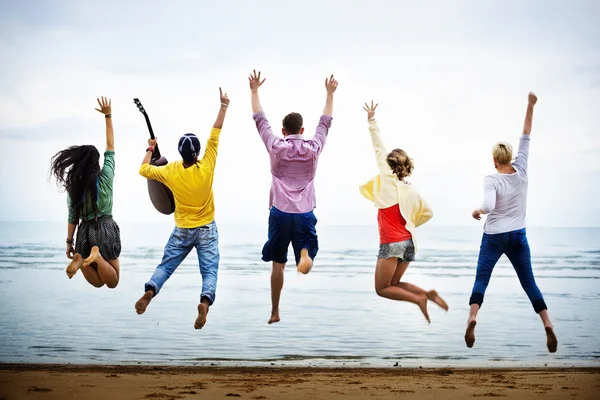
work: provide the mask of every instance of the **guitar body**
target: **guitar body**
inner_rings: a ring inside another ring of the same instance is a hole
[[[149,179],[147,181],[149,197],[156,210],[167,215],[172,214],[175,210],[175,206],[174,197],[171,190],[161,182]],[[161,156],[158,146],[156,146],[150,162],[151,165],[156,166],[165,166],[168,162],[165,157]],[[134,102],[140,111],[144,116],[150,135],[151,139],[154,139],[155,137],[149,118],[139,99],[134,98]]]
[[[170,189],[162,183],[156,180],[148,179],[147,181],[149,197],[156,210],[163,214],[168,215],[173,213],[175,209],[174,197]],[[169,162],[163,157],[158,158],[160,159],[151,160],[151,165],[158,166],[164,166]]]

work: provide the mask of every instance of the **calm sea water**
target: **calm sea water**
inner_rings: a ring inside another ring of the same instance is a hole
[[[0,362],[83,363],[112,364],[245,365],[408,366],[600,366],[600,229],[528,229],[537,281],[545,297],[559,340],[559,351],[551,356],[546,349],[543,329],[505,256],[496,267],[478,321],[476,347],[467,350],[463,338],[481,233],[480,228],[447,228],[425,227],[420,230],[418,260],[409,267],[405,280],[427,288],[436,288],[450,305],[449,313],[430,305],[432,324],[428,325],[415,305],[378,298],[373,291],[373,274],[378,242],[376,227],[319,227],[321,249],[312,272],[307,277],[288,267],[281,305],[281,323],[269,326],[266,322],[270,312],[269,265],[259,260],[267,226],[220,226],[221,260],[217,297],[204,330],[193,330],[201,282],[194,251],[183,263],[141,317],[134,312],[134,305],[160,258],[172,225],[122,224],[121,282],[115,290],[92,288],[79,272],[71,281],[65,276],[64,223],[0,223]]]

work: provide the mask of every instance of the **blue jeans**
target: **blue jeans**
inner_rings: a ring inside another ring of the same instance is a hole
[[[212,306],[215,299],[219,262],[220,258],[218,246],[218,231],[215,221],[210,224],[190,229],[176,227],[173,231],[165,248],[163,258],[150,279],[145,285],[145,291],[154,290],[154,297],[159,293],[161,288],[195,246],[197,252],[200,272],[202,277],[202,291],[200,299],[207,298]]]
[[[516,272],[521,284],[534,308],[535,312],[538,313],[547,308],[542,295],[536,284],[532,269],[530,250],[526,235],[526,229],[524,229],[498,234],[483,234],[478,261],[476,277],[469,304],[475,304],[482,305],[484,295],[487,287],[494,267],[501,256],[505,253]]]

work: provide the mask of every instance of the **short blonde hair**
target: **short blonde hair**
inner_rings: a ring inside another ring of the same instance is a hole
[[[493,156],[498,164],[505,165],[503,164],[508,164],[512,161],[512,157],[513,149],[511,144],[507,142],[498,142],[493,146],[492,151]]]
[[[400,180],[406,177],[410,176],[414,168],[413,161],[407,154],[404,150],[400,149],[394,149],[388,154],[387,159],[388,164],[392,170],[397,176]]]

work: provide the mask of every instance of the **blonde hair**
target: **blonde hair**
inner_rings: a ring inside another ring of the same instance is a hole
[[[410,176],[414,168],[413,161],[402,149],[394,149],[388,154],[387,159],[388,164],[392,170],[397,176],[400,180],[406,177]]]
[[[493,146],[492,151],[493,156],[498,164],[505,165],[510,163],[512,159],[512,155],[513,149],[511,144],[506,142],[498,142]]]

